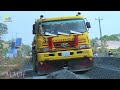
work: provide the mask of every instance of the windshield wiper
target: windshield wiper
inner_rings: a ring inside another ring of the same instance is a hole
[[[57,36],[57,35],[49,33],[50,32],[45,32],[45,35],[53,36]]]
[[[61,32],[58,32],[58,34],[69,35],[69,34]]]
[[[78,34],[82,34],[82,33],[71,30],[70,31],[71,33]]]

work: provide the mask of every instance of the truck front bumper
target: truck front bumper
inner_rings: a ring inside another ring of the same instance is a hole
[[[92,49],[84,49],[80,50],[70,50],[66,52],[69,52],[70,53],[69,57],[67,54],[67,56],[63,56],[62,53],[65,52],[67,51],[62,51],[53,52],[39,53],[37,55],[37,61],[39,62],[46,61],[50,61],[63,60],[67,60],[77,58],[91,57],[93,57],[93,54]]]
[[[83,71],[88,70],[92,68],[94,64],[93,62],[93,58],[91,57],[93,57],[92,50],[90,49],[87,49],[83,50],[76,50],[76,51],[74,50],[68,51],[72,53],[70,56],[64,56],[64,57],[59,53],[62,53],[62,51],[57,52],[45,53],[39,53],[38,56],[38,68],[39,74],[46,74],[56,71],[63,69],[63,67],[68,67],[68,70],[73,71]]]

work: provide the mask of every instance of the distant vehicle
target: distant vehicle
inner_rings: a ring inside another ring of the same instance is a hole
[[[47,74],[61,69],[64,67],[68,67],[69,70],[74,71],[83,71],[91,69],[93,66],[93,53],[92,49],[90,45],[90,40],[88,34],[88,28],[90,28],[91,27],[89,22],[85,22],[86,18],[85,20],[84,17],[80,16],[80,13],[77,14],[79,15],[73,16],[58,17],[50,18],[44,18],[44,16],[42,14],[39,20],[38,18],[33,25],[33,34],[35,35],[32,44],[32,53],[33,69],[34,71],[39,73],[40,74]]]
[[[109,57],[113,57],[113,54],[110,50],[108,54]]]
[[[94,56],[97,57],[98,55],[98,53],[95,53]]]

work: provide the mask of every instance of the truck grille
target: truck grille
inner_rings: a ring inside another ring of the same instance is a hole
[[[70,47],[74,47],[74,42],[73,41],[69,41],[67,42],[54,42],[53,44],[55,48],[63,48]]]

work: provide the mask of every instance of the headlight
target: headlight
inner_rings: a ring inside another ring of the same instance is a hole
[[[86,48],[86,45],[80,45],[79,44],[78,49]]]
[[[91,48],[91,45],[80,45],[79,44],[78,49],[87,49]]]

